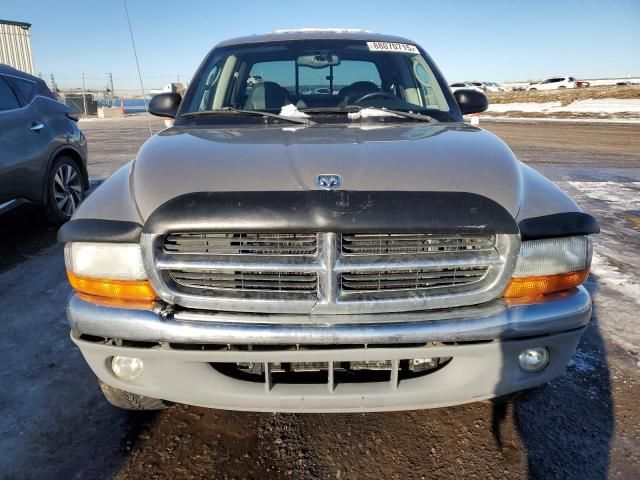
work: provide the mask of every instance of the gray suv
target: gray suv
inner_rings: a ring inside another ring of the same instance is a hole
[[[148,139],[134,161],[122,167],[92,194],[60,232],[69,280],[75,290],[67,309],[72,338],[97,376],[108,401],[123,408],[155,409],[175,402],[226,409],[318,412],[377,411],[436,407],[486,399],[541,385],[564,371],[591,316],[591,299],[583,284],[589,273],[592,234],[599,230],[596,221],[546,178],[517,160],[509,148],[491,133],[464,123],[462,115],[488,108],[483,92],[462,89],[452,93],[430,57],[410,39],[350,30],[301,30],[232,39],[216,46],[201,65],[184,97],[169,92],[153,98],[150,112],[174,119],[174,125]]]
[[[44,82],[38,78],[4,65],[0,65],[0,214],[26,203],[36,204],[43,207],[49,220],[54,223],[62,223],[69,220],[82,200],[88,186],[87,163],[87,147],[85,138],[77,125],[78,119],[70,108],[56,100]]]

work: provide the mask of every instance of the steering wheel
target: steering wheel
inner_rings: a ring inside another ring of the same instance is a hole
[[[372,92],[362,96],[355,100],[352,104],[358,104],[363,101],[378,97],[383,98],[385,98],[393,100],[398,100],[398,97],[394,95],[387,92]]]

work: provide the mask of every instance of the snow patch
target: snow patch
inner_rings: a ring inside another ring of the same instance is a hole
[[[565,107],[561,111],[600,113],[610,113],[631,112],[640,113],[640,99],[588,99],[575,101]]]
[[[377,117],[395,117],[402,118],[401,116],[384,110],[385,109],[371,108],[365,108],[361,110],[356,112],[349,112],[347,117],[351,120],[357,120],[362,118]]]
[[[516,103],[494,104],[489,105],[488,111],[501,113],[514,111],[544,113],[549,114],[561,112],[582,113],[600,113],[604,114],[623,113],[640,113],[640,99],[588,99],[575,101],[568,105],[564,106],[559,101],[542,103],[528,102]]]
[[[598,182],[590,181],[586,182],[580,181],[569,181],[567,183],[582,193],[590,198],[610,203],[611,208],[618,211],[624,211],[640,209],[640,182],[635,182],[621,183],[609,181]]]
[[[635,276],[623,272],[617,267],[611,264],[607,261],[607,257],[594,252],[591,266],[591,270],[598,278],[598,282],[620,293],[634,302],[640,305],[640,285]]]
[[[488,111],[497,112],[501,113],[511,111],[531,112],[542,113],[550,109],[561,106],[561,102],[557,101],[556,102],[536,103],[531,102],[525,103],[516,103],[494,104],[489,105]]]
[[[297,118],[306,119],[311,117],[307,114],[300,111],[294,104],[289,104],[282,107],[279,115],[284,117],[291,118]]]
[[[609,118],[567,118],[527,117],[504,116],[496,115],[482,117],[482,122],[488,122],[497,121],[511,123],[567,123],[588,124],[627,125],[635,125],[640,124],[640,119]]]
[[[300,28],[296,29],[279,29],[272,32],[275,34],[302,33],[363,33],[372,33],[371,31],[362,29],[352,28]]]

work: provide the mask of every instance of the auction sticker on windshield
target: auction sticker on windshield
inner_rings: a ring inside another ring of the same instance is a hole
[[[419,54],[419,50],[416,46],[409,44],[398,43],[380,42],[367,42],[368,49],[371,51],[396,52],[415,54]]]

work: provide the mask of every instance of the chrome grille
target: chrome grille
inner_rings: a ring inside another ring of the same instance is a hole
[[[166,236],[164,247],[167,252],[178,253],[224,255],[312,255],[316,253],[317,243],[317,234],[273,233],[177,233]]]
[[[482,303],[498,297],[504,289],[514,267],[520,244],[519,235],[478,235],[390,233],[353,234],[320,233],[228,233],[185,232],[166,235],[142,234],[143,251],[147,273],[159,297],[169,303],[184,307],[208,310],[322,315],[403,312],[455,307]],[[268,321],[293,322],[294,316],[269,317]],[[330,321],[339,322],[336,316]]]
[[[478,236],[474,235],[440,235],[419,233],[415,234],[410,233],[406,234],[388,233],[386,234],[342,234],[342,253],[349,255],[369,255],[373,254],[382,255],[405,254],[442,253],[470,250],[481,251],[492,250],[495,240],[493,235]]]
[[[170,275],[177,285],[191,289],[199,289],[217,291],[239,291],[264,293],[275,292],[284,292],[308,294],[315,294],[317,287],[317,277],[315,273],[277,272],[271,273],[218,270],[212,271],[200,271],[192,272],[171,270]]]
[[[451,292],[462,291],[483,279],[489,269],[486,265],[478,267],[444,268],[405,270],[351,272],[342,274],[341,279],[342,290],[346,294],[353,292],[361,293],[365,292],[402,291],[422,291],[447,288]]]

